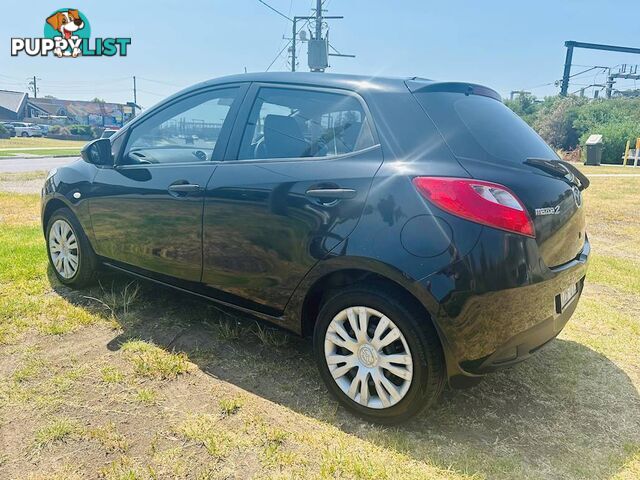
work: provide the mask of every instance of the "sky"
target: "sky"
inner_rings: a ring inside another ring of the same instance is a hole
[[[278,58],[277,53],[288,43],[282,36],[290,36],[291,23],[256,0],[128,0],[77,0],[72,3],[32,0],[28,3],[13,1],[3,2],[3,27],[0,33],[0,88],[25,91],[28,77],[38,76],[39,96],[52,95],[60,98],[91,99],[97,96],[108,101],[123,102],[132,101],[132,76],[137,76],[139,105],[147,108],[174,92],[199,81],[229,74],[266,70],[275,58],[271,71],[288,70],[286,51]],[[529,2],[498,0],[456,0],[442,1],[420,0],[325,0],[326,15],[343,15],[345,19],[329,20],[331,44],[341,52],[357,55],[354,59],[331,57],[328,72],[399,76],[418,76],[440,80],[468,81],[488,85],[507,97],[510,91],[525,89],[540,97],[557,94],[558,88],[552,84],[562,76],[566,40],[640,47],[633,12],[638,13],[638,0],[618,0],[607,2],[587,0],[538,0]],[[62,7],[77,8],[89,18],[92,37],[129,37],[133,40],[126,57],[87,57],[74,59],[50,57],[10,56],[11,37],[41,37],[46,17]],[[575,50],[573,74],[592,66],[611,66],[640,63],[640,56],[584,50]],[[314,0],[264,0],[286,15],[310,15]],[[605,81],[601,71],[594,70],[576,78],[569,92],[578,90],[581,86]],[[306,70],[306,46],[302,46],[298,70]],[[633,80],[623,85],[633,87]]]

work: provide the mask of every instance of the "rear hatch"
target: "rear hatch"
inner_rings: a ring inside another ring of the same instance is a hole
[[[512,190],[524,204],[534,224],[536,239],[542,259],[548,267],[554,267],[571,261],[582,251],[585,240],[585,215],[582,203],[582,190],[588,186],[588,180],[573,167],[561,161],[556,154],[533,129],[502,103],[498,94],[491,90],[477,85],[457,83],[435,83],[417,80],[406,83],[426,113],[435,124],[458,161],[473,178],[502,184]]]

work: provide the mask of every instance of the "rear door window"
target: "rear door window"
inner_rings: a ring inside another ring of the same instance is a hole
[[[238,159],[242,160],[309,157],[325,157],[346,154],[375,145],[369,120],[359,100],[353,95],[323,92],[314,90],[277,88],[264,87],[259,90],[243,133]]]
[[[417,92],[416,98],[437,126],[448,145],[456,156],[500,163],[511,163],[520,164],[528,158],[557,159],[557,155],[535,131],[500,101],[486,96],[447,92]]]

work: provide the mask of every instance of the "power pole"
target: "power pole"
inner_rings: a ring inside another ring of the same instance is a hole
[[[566,55],[561,86],[560,96],[564,96],[568,95],[569,81],[571,77],[571,72],[573,53],[574,48],[590,49],[594,50],[609,51],[634,54],[640,54],[640,48],[627,47],[621,46],[597,44],[572,41],[565,41]],[[611,80],[610,78],[608,84],[609,84]]]
[[[296,45],[298,32],[297,27],[297,21],[302,20],[308,21],[313,19],[316,17],[306,16],[294,16],[292,20],[292,32],[290,54],[291,52],[291,71],[294,72],[296,71],[297,56],[297,52]],[[300,34],[300,41],[305,43],[306,39],[306,32],[302,31]],[[303,37],[302,33],[305,33],[305,37]]]
[[[315,38],[319,40],[323,39],[322,38],[322,0],[316,0],[315,24]]]
[[[611,74],[611,69],[609,69],[609,74],[607,78],[606,85],[606,89],[605,91],[607,100],[608,99],[610,99],[612,95],[614,84],[615,86],[615,75]]]
[[[133,117],[136,117],[137,97],[137,96],[136,76],[134,74],[133,79],[133,97],[134,99],[132,108],[133,112]]]
[[[322,38],[322,24],[323,20],[322,11],[322,0],[316,0],[316,5],[314,18],[315,20],[315,33],[309,41],[308,48],[308,65],[311,72],[324,72],[329,65],[328,62],[328,43],[326,38]]]
[[[300,42],[308,42],[308,66],[311,71],[322,72],[329,66],[328,61],[328,56],[334,56],[354,58],[356,55],[349,55],[341,53],[329,43],[328,34],[323,38],[322,33],[323,21],[330,19],[341,19],[345,17],[341,16],[324,16],[322,10],[323,0],[316,0],[316,5],[313,16],[298,16],[290,17],[279,11],[271,6],[263,0],[257,0],[261,3],[274,12],[292,23],[291,37],[289,40],[291,45],[288,50],[291,56],[291,71],[295,72],[297,68],[297,37],[300,32]],[[311,37],[308,41],[303,34],[302,30],[311,20],[315,20],[315,34],[310,31]],[[305,25],[298,31],[297,25],[299,20],[306,20]],[[329,49],[331,49],[334,53],[329,53]]]
[[[37,99],[38,90],[37,81],[41,79],[37,78],[34,74],[32,81],[31,79],[28,84],[28,89],[32,91],[34,95],[34,98]]]
[[[296,23],[296,17],[293,18],[292,27],[292,34],[291,57],[291,71],[295,73],[296,67],[296,40],[297,34]]]

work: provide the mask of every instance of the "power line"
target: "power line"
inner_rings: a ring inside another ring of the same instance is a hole
[[[577,77],[584,74],[596,69],[606,69],[610,67],[608,67],[589,65],[584,65],[572,64],[572,66],[581,67],[589,67],[586,70],[573,74],[569,77],[572,78]],[[547,86],[556,85],[561,81],[555,80],[553,81],[544,83],[528,87],[524,90],[530,90],[540,88]]]
[[[571,78],[579,76],[583,74],[591,71],[597,69],[606,69],[609,67],[593,66],[592,67],[580,72],[570,75],[569,78]]]
[[[118,78],[107,79],[103,79],[99,81],[89,80],[84,81],[80,80],[75,80],[70,82],[65,80],[52,80],[46,79],[47,84],[67,86],[71,87],[80,86],[80,87],[87,86],[103,85],[127,81],[131,78],[129,77],[116,77]]]
[[[150,79],[142,77],[136,77],[139,79],[150,82],[164,85],[169,86],[180,88],[184,87],[184,85],[180,85],[168,82],[157,80]]]
[[[138,88],[137,91],[140,92],[156,96],[161,97],[166,97],[166,95],[164,94],[160,94],[156,92],[153,92],[146,90]]]
[[[329,0],[315,0],[316,7],[312,10],[316,13],[312,16],[295,16],[292,18],[271,6],[263,0],[257,0],[262,4],[280,16],[292,22],[293,26],[292,37],[278,53],[266,69],[268,71],[287,48],[291,45],[291,70],[295,72],[296,66],[296,42],[298,34],[308,25],[311,20],[315,20],[315,36],[312,32],[308,47],[308,60],[310,70],[322,72],[329,66],[328,59],[329,56],[349,57],[353,58],[355,55],[348,55],[340,53],[336,48],[329,44],[328,37],[328,31],[323,39],[322,32],[323,27],[328,28],[324,20],[331,19],[342,19],[342,16],[327,16],[323,15],[323,7],[327,4]],[[306,20],[300,30],[296,30],[296,22],[299,20]],[[335,53],[329,53],[328,49],[332,49]]]
[[[273,65],[287,48],[289,47],[293,40],[293,38],[291,38],[279,52],[270,64],[265,71],[268,72]],[[305,23],[297,30],[295,36],[296,36],[308,25],[310,20],[306,19]]]
[[[264,1],[262,0],[256,0],[277,14],[286,19],[292,22],[294,20],[283,13],[273,7]]]
[[[290,39],[285,45],[278,53],[271,63],[269,65],[265,71],[268,72],[273,65],[278,59],[287,47],[291,44],[292,40]]]

